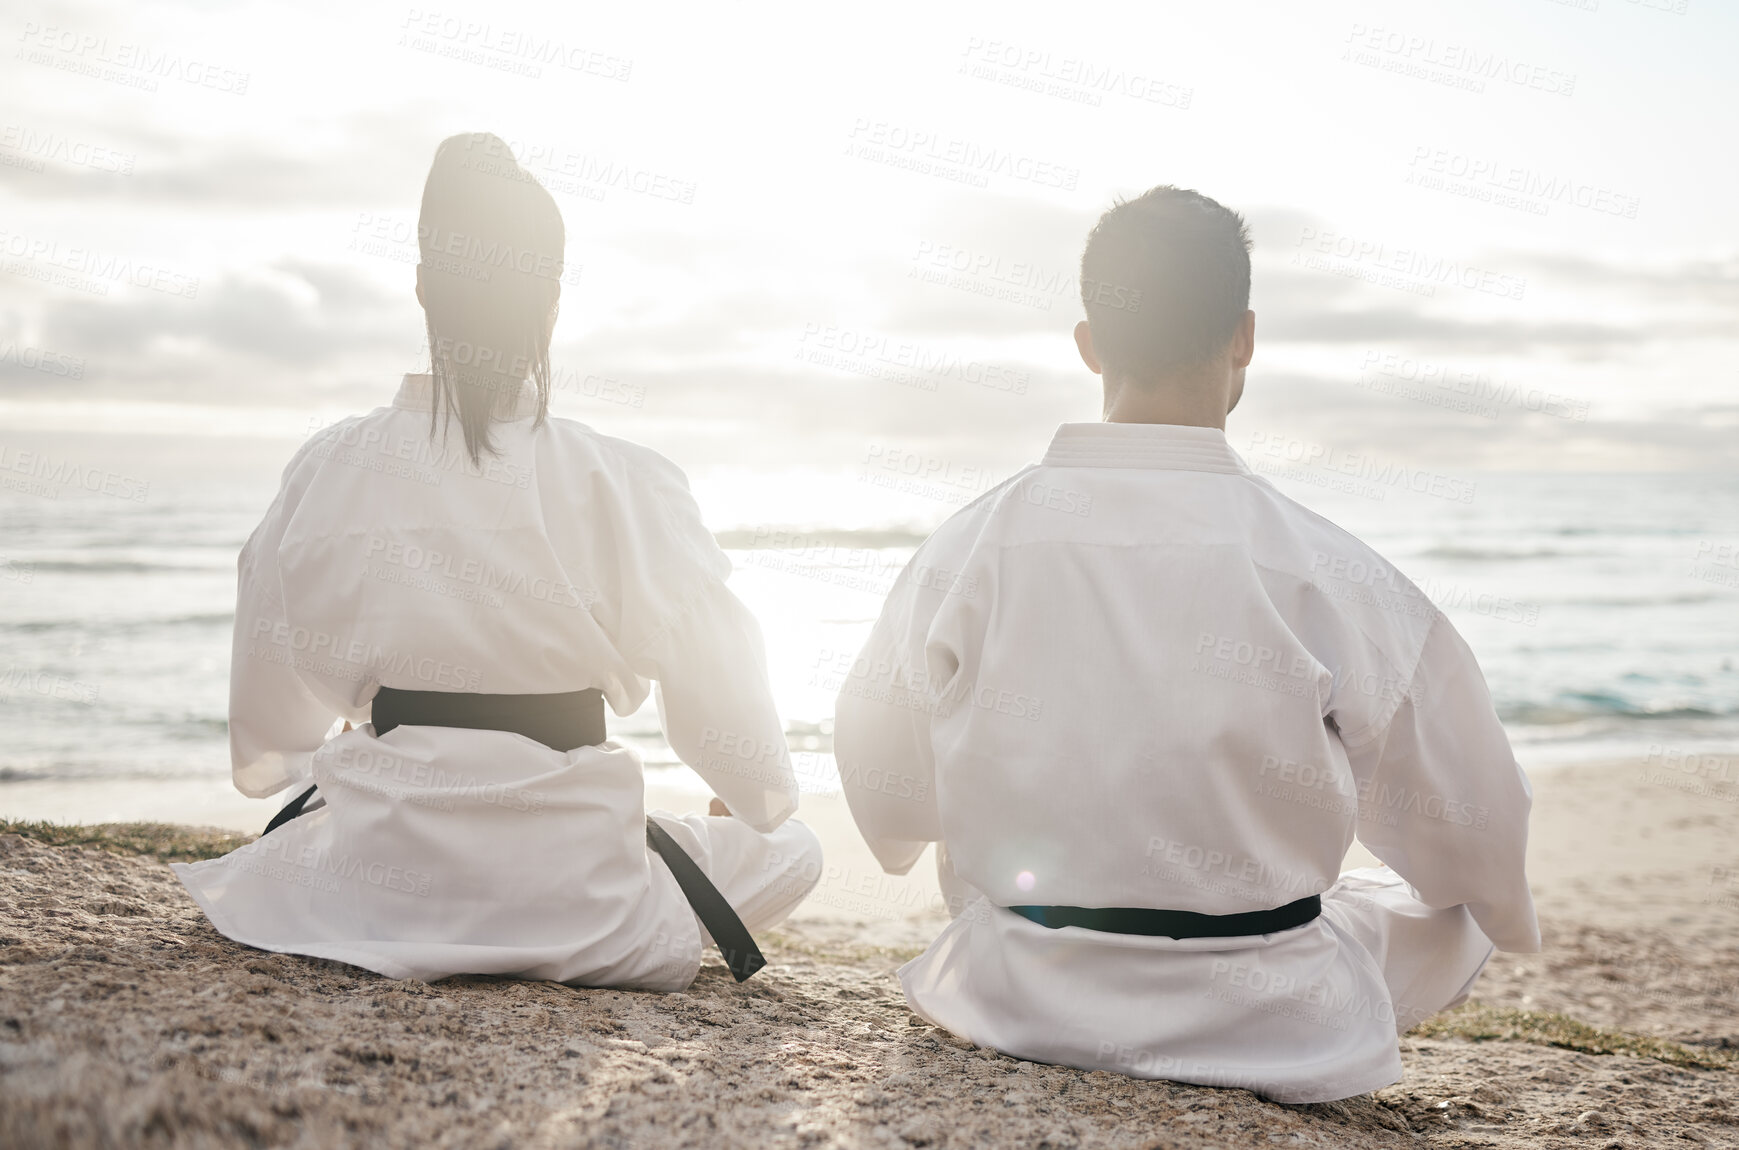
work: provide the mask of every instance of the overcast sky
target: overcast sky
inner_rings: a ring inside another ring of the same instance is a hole
[[[1078,364],[1069,333],[1081,313],[1074,277],[1085,232],[1113,199],[1165,182],[1196,188],[1247,214],[1254,236],[1258,354],[1228,435],[1370,451],[1444,470],[1730,468],[1739,431],[1739,225],[1735,222],[1738,14],[1717,0],[1495,0],[1449,3],[1140,3],[1116,5],[870,5],[845,16],[798,4],[377,6],[258,3],[9,4],[0,98],[0,421],[13,428],[257,436],[277,459],[317,421],[386,403],[401,372],[423,368],[421,316],[412,295],[416,204],[436,142],[457,130],[496,131],[552,189],[567,221],[569,276],[556,335],[557,411],[659,448],[716,490],[783,499],[791,517],[813,519],[793,474],[862,478],[902,452],[992,474],[1038,456],[1057,422],[1097,418],[1097,381]]]

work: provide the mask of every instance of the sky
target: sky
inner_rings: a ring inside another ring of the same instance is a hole
[[[495,131],[552,190],[568,227],[567,275],[553,350],[556,412],[659,449],[689,471],[715,524],[932,522],[995,477],[1039,456],[1058,423],[1098,418],[1098,385],[1074,352],[1080,246],[1100,211],[1157,183],[1193,187],[1244,213],[1253,233],[1257,355],[1227,436],[1238,449],[1307,460],[1361,452],[1447,473],[1733,469],[1739,440],[1739,159],[1729,141],[1739,98],[1739,5],[1700,0],[879,5],[856,8],[717,2],[701,5],[144,3],[7,4],[0,32],[0,432],[121,437],[143,467],[186,460],[188,440],[277,469],[312,427],[388,402],[401,374],[426,367],[414,282],[416,207],[435,144],[455,131]]]

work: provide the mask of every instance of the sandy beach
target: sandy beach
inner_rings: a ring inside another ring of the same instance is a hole
[[[1277,1143],[1343,1147],[1739,1146],[1739,849],[1732,834],[1739,803],[1695,774],[1627,761],[1537,771],[1530,873],[1547,935],[1544,954],[1496,958],[1468,1006],[1432,1021],[1403,1039],[1404,1081],[1374,1094],[1324,1106],[1282,1107],[1251,1095],[1029,1063],[969,1047],[910,1014],[893,973],[942,923],[926,861],[905,881],[879,875],[837,798],[807,796],[802,813],[829,846],[829,873],[814,898],[766,942],[770,968],[740,987],[714,958],[688,992],[667,996],[485,979],[400,984],[341,964],[257,952],[225,940],[208,925],[163,862],[225,850],[224,831],[166,827],[71,831],[11,824],[0,851],[0,1144],[8,1146],[862,1146],[1237,1147]],[[651,797],[680,810],[686,791]]]

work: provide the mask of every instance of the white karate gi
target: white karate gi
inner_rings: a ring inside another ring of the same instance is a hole
[[[444,443],[429,439],[430,378],[408,375],[393,404],[316,434],[286,468],[281,493],[240,555],[229,727],[235,786],[256,798],[316,781],[324,805],[223,858],[174,868],[215,927],[249,946],[340,960],[403,979],[478,973],[669,990],[687,986],[699,968],[704,933],[666,865],[646,848],[643,767],[635,751],[614,741],[561,753],[516,733],[402,725],[377,739],[367,721],[377,688],[536,695],[599,688],[618,716],[633,712],[657,680],[659,713],[671,746],[731,808],[735,818],[657,816],[755,931],[785,917],[820,873],[815,835],[792,820],[799,794],[770,692],[758,623],[724,584],[731,565],[702,523],[681,471],[656,453],[559,418],[534,428],[530,385],[521,390],[515,417],[492,425],[499,455],[470,465],[456,421]],[[334,737],[340,717],[359,727]]]
[[[958,917],[900,975],[913,1010],[964,1038],[1023,1058],[1148,1077],[1247,1088],[1282,1102],[1332,1101],[1399,1080],[1398,1032],[1463,997],[1493,949],[1536,951],[1540,939],[1523,863],[1531,791],[1512,754],[1473,656],[1440,611],[1371,549],[1254,476],[1215,428],[1102,423],[1061,426],[1044,458],[955,515],[921,547],[899,582],[839,695],[834,750],[855,820],[886,870],[904,874],[931,841]],[[1225,914],[1273,908],[1322,891],[1323,915],[1302,927],[1251,937],[1178,940],[1039,926],[1007,906],[1140,907]],[[1337,874],[1355,833],[1388,867]]]

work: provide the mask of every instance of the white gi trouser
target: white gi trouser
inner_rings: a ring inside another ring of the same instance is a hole
[[[959,913],[925,953],[898,971],[909,1003],[918,1015],[974,1043],[1021,1058],[1148,1078],[1245,1088],[1284,1103],[1327,1101],[1377,1089],[1402,1077],[1396,1035],[1465,999],[1494,949],[1463,905],[1435,911],[1418,900],[1398,876],[1386,867],[1349,870],[1322,895],[1322,915],[1303,926],[1266,935],[1188,939],[1112,934],[1076,927],[1048,928],[988,901],[952,873],[943,854],[938,861],[944,892]]]
[[[435,979],[462,973],[505,975],[586,985],[681,990],[693,982],[707,938],[670,871],[647,846],[640,759],[631,748],[612,743],[559,752],[515,733],[402,725],[377,739],[366,725],[330,740],[313,758],[314,779],[325,804],[224,857],[173,868],[220,933],[250,946],[347,962],[395,978]],[[812,831],[794,819],[763,833],[734,818],[659,814],[657,820],[708,875],[752,931],[782,920],[809,891],[820,872],[820,846]]]

